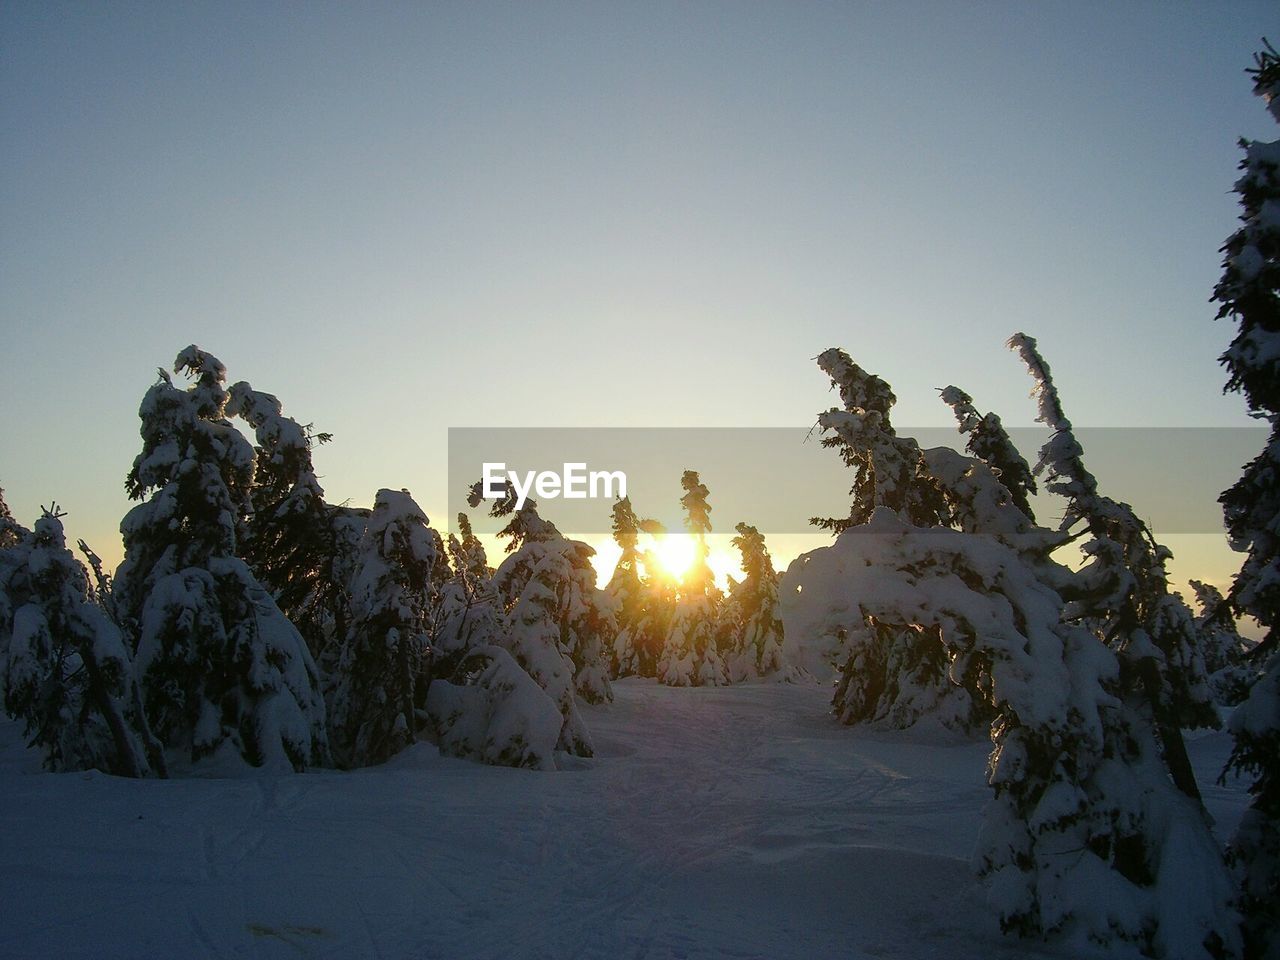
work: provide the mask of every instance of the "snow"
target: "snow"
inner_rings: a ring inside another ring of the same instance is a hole
[[[483,762],[555,770],[554,754],[563,723],[558,704],[516,662],[508,651],[495,645],[476,645],[459,669],[468,673],[474,670],[478,674],[463,685],[437,678],[429,686],[425,707],[440,738],[440,750],[450,756],[473,757]]]
[[[567,758],[562,772],[519,770],[442,757],[433,745],[420,743],[380,768],[221,780],[129,781],[99,774],[41,774],[38,755],[21,747],[19,724],[0,721],[0,904],[0,958],[276,957],[359,958],[718,958],[722,957],[995,960],[1129,955],[1004,937],[968,862],[990,792],[983,780],[988,743],[936,742],[918,731],[880,732],[839,726],[829,714],[829,688],[808,684],[756,684],[719,688],[673,688],[634,678],[615,683],[615,703],[582,708],[596,743],[595,759]],[[1228,735],[1216,731],[1195,738],[1189,745],[1220,839],[1233,833],[1247,799],[1239,783],[1213,784],[1230,747]]]

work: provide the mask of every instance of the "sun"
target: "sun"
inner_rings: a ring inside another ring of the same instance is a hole
[[[697,556],[697,552],[694,538],[687,534],[669,534],[655,538],[651,548],[660,566],[660,570],[655,572],[675,581],[681,580],[693,565]]]

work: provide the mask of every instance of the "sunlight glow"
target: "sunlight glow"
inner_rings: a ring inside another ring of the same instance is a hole
[[[678,581],[683,578],[695,561],[697,553],[694,538],[686,534],[669,534],[654,539],[651,550],[660,565],[660,570],[650,572],[657,573],[671,580]]]

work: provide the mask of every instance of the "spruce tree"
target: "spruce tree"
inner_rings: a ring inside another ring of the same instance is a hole
[[[642,553],[643,619],[634,636],[639,646],[637,657],[641,676],[657,678],[659,667],[674,618],[678,597],[679,579],[665,568],[658,551],[658,544],[656,539],[654,544],[645,548]],[[661,538],[667,535],[665,528],[654,522],[654,538]]]
[[[454,575],[480,587],[492,577],[494,570],[488,563],[487,554],[482,543],[474,533],[468,515],[460,512],[457,516],[460,538],[451,534],[448,539],[448,548]]]
[[[250,497],[251,509],[239,552],[288,618],[297,626],[317,663],[331,668],[337,651],[331,648],[345,636],[351,616],[345,571],[354,563],[351,539],[340,536],[336,522],[341,514],[327,503],[312,462],[312,443],[327,443],[331,437],[284,415],[282,404],[274,395],[253,389],[246,381],[234,383],[228,391],[227,416],[239,416],[254,429],[256,443],[256,469]]]
[[[1031,521],[1036,520],[1028,499],[1038,491],[1031,468],[1012,442],[998,415],[992,412],[980,414],[967,393],[955,386],[949,386],[940,391],[942,400],[953,409],[961,433],[968,437],[966,447],[970,454],[995,470],[1002,484],[1007,490],[1014,505]]]
[[[0,562],[0,632],[0,658],[9,645],[7,639],[12,628],[13,613],[16,606],[21,604],[28,593],[26,563],[30,550],[31,531],[23,527],[14,520],[3,500],[3,491],[0,490]],[[4,687],[0,684],[0,697]]]
[[[705,535],[711,531],[709,493],[696,471],[685,469],[680,482],[684,491],[681,501],[685,514],[685,526],[694,543],[695,553],[694,560],[678,584],[676,602],[657,668],[658,680],[671,686],[718,685],[728,683],[728,674],[717,645],[716,620],[721,596],[707,562],[708,552]]]
[[[431,680],[423,703],[442,753],[492,764],[555,769],[555,755],[565,723],[558,703],[514,658],[495,570],[489,567],[484,547],[474,533],[467,515],[458,514],[459,536],[450,536],[447,544],[453,573],[439,591],[432,636]],[[526,659],[532,659],[521,637]],[[563,670],[556,675],[563,686]],[[563,668],[563,658],[554,662]]]
[[[833,388],[838,390],[843,406],[819,413],[818,426],[824,435],[822,446],[837,449],[845,463],[855,470],[850,512],[847,518],[812,518],[810,523],[838,534],[851,527],[866,523],[877,506],[888,506],[916,525],[931,526],[945,522],[945,507],[927,472],[919,446],[913,439],[897,437],[889,415],[896,398],[886,382],[855,364],[845,351],[832,347],[817,357],[818,367],[831,378]]]
[[[1235,706],[1244,698],[1256,677],[1256,669],[1249,665],[1249,654],[1254,645],[1240,634],[1226,598],[1215,586],[1196,580],[1190,580],[1199,609],[1195,622],[1199,643],[1215,701],[1222,706]]]
[[[493,644],[477,644],[468,648],[449,677],[432,680],[424,706],[436,732],[441,753],[495,765],[555,769],[555,753],[560,742],[564,721],[557,704],[504,647]]]
[[[1237,332],[1221,360],[1228,372],[1226,390],[1242,393],[1251,415],[1267,422],[1271,433],[1261,453],[1245,467],[1241,479],[1221,496],[1229,540],[1246,557],[1227,598],[1233,612],[1254,617],[1266,631],[1252,658],[1262,674],[1229,722],[1235,743],[1228,769],[1252,776],[1252,802],[1231,845],[1231,855],[1241,879],[1246,938],[1250,957],[1270,957],[1280,952],[1280,822],[1280,614],[1280,215],[1280,141],[1242,140],[1241,176],[1234,185],[1241,204],[1241,227],[1224,243],[1223,275],[1212,296],[1220,305],[1217,318],[1230,318],[1237,323]],[[1264,49],[1255,55],[1253,92],[1262,98],[1273,118],[1280,123],[1280,54],[1264,40]]]
[[[582,541],[566,540],[570,548],[567,554],[568,572],[560,597],[562,644],[569,651],[574,667],[574,682],[577,695],[588,704],[612,703],[613,693],[609,677],[608,652],[614,648],[617,631],[616,606],[611,595],[597,586],[597,572],[591,560],[597,551]]]
[[[590,736],[577,708],[574,683],[575,665],[571,650],[563,642],[561,598],[573,574],[570,546],[551,523],[537,515],[535,502],[530,501],[514,515],[506,530],[519,545],[498,568],[494,582],[505,605],[504,642],[517,663],[530,675],[555,703],[562,719],[556,748],[581,757],[594,755]]]
[[[472,529],[469,519],[465,513],[459,513],[457,517],[461,537],[450,534],[446,545],[451,562],[451,577],[438,591],[432,626],[432,676],[450,676],[467,651],[474,647],[498,642],[500,611],[493,579],[494,570],[489,566],[486,551]]]
[[[622,550],[607,588],[616,608],[617,630],[611,662],[614,677],[633,675],[648,677],[655,676],[657,660],[665,638],[667,625],[654,581],[655,574],[646,569],[645,556],[640,547],[641,534],[659,535],[666,531],[655,520],[637,518],[628,496],[614,502],[612,527],[614,540]]]
[[[187,390],[176,388],[166,373],[145,394],[139,411],[143,446],[126,480],[126,489],[139,503],[122,520],[125,556],[115,581],[115,607],[132,649],[148,721],[176,762],[214,761],[229,771],[245,764],[291,770],[324,763],[328,755],[323,706],[315,664],[300,635],[238,555],[244,518],[250,512],[255,463],[253,448],[226,418],[225,368],[216,358],[192,345],[177,355],[174,372],[187,372],[196,382]]]
[[[594,703],[613,699],[604,652],[616,630],[612,603],[606,592],[595,587],[595,571],[590,559],[595,553],[588,545],[565,538],[552,523],[539,515],[535,501],[529,500],[517,511],[514,494],[509,491],[490,505],[490,516],[511,518],[497,536],[506,539],[508,555],[494,575],[494,583],[505,610],[501,640],[517,662],[554,701],[563,718],[557,748],[579,756],[592,756],[591,740],[575,703],[578,695]],[[482,500],[481,485],[475,484],[468,502],[474,507]]]
[[[133,664],[118,628],[98,602],[85,569],[67,548],[59,513],[54,505],[40,518],[23,542],[6,549],[0,563],[0,688],[8,715],[23,719],[29,744],[41,751],[50,770],[97,769],[135,778],[150,773],[135,693]]]
[[[753,677],[771,677],[784,671],[783,650],[783,629],[778,610],[778,576],[775,571],[762,534],[755,527],[740,522],[735,527],[737,534],[730,543],[740,551],[744,579],[732,582],[725,608],[732,609],[730,641],[732,651],[728,665],[731,680],[737,681]]]
[[[870,723],[897,728],[910,726],[928,714],[945,725],[967,730],[983,728],[990,715],[973,671],[953,671],[952,655],[937,625],[904,623],[874,617],[857,619],[838,637],[834,653],[841,673],[832,702],[837,715],[844,723]],[[818,424],[824,434],[823,445],[838,450],[845,463],[856,471],[848,518],[810,521],[839,535],[864,530],[877,509],[889,509],[915,528],[941,528],[949,521],[951,509],[916,440],[897,436],[889,415],[896,400],[888,383],[855,364],[843,350],[832,348],[818,356],[818,366],[829,376],[844,405],[819,414]]]
[[[596,551],[587,544],[565,538],[553,523],[541,517],[532,499],[517,511],[515,494],[509,490],[491,504],[490,516],[511,518],[497,536],[507,540],[508,557],[495,573],[495,582],[507,608],[508,626],[519,628],[508,632],[508,642],[515,642],[517,636],[536,637],[542,629],[529,630],[531,607],[513,621],[512,616],[529,578],[536,575],[553,595],[551,601],[539,600],[537,606],[546,608],[554,623],[558,649],[569,658],[574,690],[588,703],[612,702],[607,651],[613,648],[617,630],[615,605],[609,593],[596,587],[596,572],[591,560]],[[474,484],[469,501],[474,507],[482,499],[481,484]],[[552,676],[550,657],[539,670],[531,672],[537,680],[540,675]],[[566,713],[566,730],[579,724]],[[530,664],[522,660],[520,664],[529,670]]]
[[[927,633],[943,645],[948,671],[955,682],[968,675],[995,716],[987,778],[993,793],[973,857],[1005,930],[1032,937],[1057,936],[1085,950],[1125,941],[1152,957],[1216,958],[1237,956],[1238,942],[1229,881],[1199,808],[1172,785],[1148,713],[1124,697],[1118,657],[1087,629],[1062,618],[1064,600],[1019,552],[992,535],[913,525],[883,505],[875,509],[867,525],[844,532],[831,546],[809,552],[790,566],[781,587],[783,617],[787,634],[808,635],[819,631]],[[918,650],[898,641],[892,650]]]
[[[0,550],[6,549],[15,546],[21,541],[24,530],[13,518],[10,509],[5,500],[3,488],[0,488]]]
[[[629,496],[615,501],[612,508],[612,535],[621,552],[612,574],[607,588],[614,600],[617,611],[617,632],[611,659],[611,673],[616,677],[641,674],[640,654],[641,644],[637,642],[636,627],[644,616],[644,588],[641,572],[641,556],[639,548],[640,522],[635,514]]]
[[[407,491],[378,490],[360,546],[351,587],[353,619],[342,651],[331,717],[334,758],[343,766],[356,767],[382,763],[415,740],[417,685],[427,656],[430,577],[439,553],[426,516]]]
[[[1170,590],[1166,564],[1172,556],[1130,506],[1100,494],[1096,480],[1083,463],[1083,451],[1065,414],[1050,369],[1039,352],[1034,339],[1020,333],[1011,338],[1008,346],[1018,352],[1035,382],[1039,420],[1053,432],[1042,448],[1035,472],[1044,473],[1047,489],[1068,500],[1060,531],[1079,539],[1086,563],[1077,575],[1068,616],[1088,627],[1119,654],[1126,692],[1144,703],[1160,733],[1163,755],[1178,788],[1198,802],[1200,794],[1181,733],[1183,727],[1216,728],[1219,723],[1200,650],[1193,615],[1181,598]]]

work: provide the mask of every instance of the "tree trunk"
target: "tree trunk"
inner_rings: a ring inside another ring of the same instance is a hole
[[[140,733],[152,771],[160,778],[164,779],[168,778],[167,766],[162,745],[156,738],[150,727],[141,696],[140,684],[136,679],[131,683],[134,706]]]
[[[1144,691],[1151,707],[1153,719],[1158,731],[1165,760],[1176,788],[1195,801],[1204,813],[1203,800],[1186,749],[1180,728],[1160,716],[1159,695],[1161,684],[1157,666],[1154,660],[1144,659],[1139,666]]]
[[[137,754],[134,743],[118,705],[107,689],[95,656],[86,643],[86,649],[81,649],[81,657],[89,678],[89,691],[111,732],[116,749],[119,765],[124,775],[135,779],[143,777],[146,772],[145,766]]]

